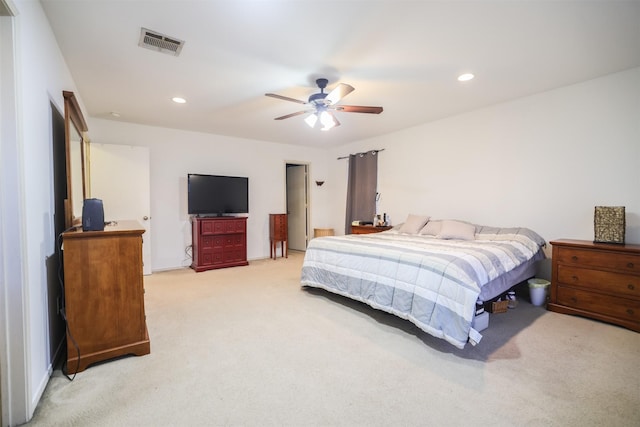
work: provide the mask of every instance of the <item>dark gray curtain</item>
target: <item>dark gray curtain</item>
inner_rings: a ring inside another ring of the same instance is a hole
[[[371,151],[364,153],[353,154],[349,156],[348,186],[347,191],[345,234],[350,234],[352,221],[356,220],[367,221],[373,221],[376,211],[377,179],[377,151]]]

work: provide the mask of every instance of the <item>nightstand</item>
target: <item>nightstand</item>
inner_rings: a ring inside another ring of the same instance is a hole
[[[363,225],[351,225],[351,234],[367,234],[376,233],[384,231],[389,230],[394,227],[390,226],[383,226]]]
[[[552,256],[552,280],[548,310],[568,314],[579,315],[615,324],[640,332],[640,245],[595,243],[590,241],[563,239],[549,242],[553,245]]]

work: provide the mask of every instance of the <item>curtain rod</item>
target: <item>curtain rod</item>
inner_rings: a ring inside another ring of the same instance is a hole
[[[375,155],[376,154],[379,152],[386,150],[383,148],[384,149],[370,150],[366,152],[361,152],[353,154],[351,155],[361,155],[371,152]],[[350,158],[348,157],[350,156],[344,156],[342,157],[338,157],[337,160],[346,159]]]

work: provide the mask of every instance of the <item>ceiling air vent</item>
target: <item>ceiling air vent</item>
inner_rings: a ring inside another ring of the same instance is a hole
[[[145,28],[141,28],[141,32],[139,42],[139,46],[160,52],[170,54],[175,56],[179,55],[185,42]]]

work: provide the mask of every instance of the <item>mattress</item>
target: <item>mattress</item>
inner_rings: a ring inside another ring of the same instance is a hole
[[[505,292],[516,284],[534,275],[536,261],[544,258],[544,239],[528,228],[503,228],[476,226],[475,240],[450,240],[416,234],[402,234],[395,229],[379,233],[360,235],[332,236],[312,239],[306,251],[301,274],[302,287],[316,287],[359,301],[412,322],[422,330],[436,337],[441,338],[459,348],[464,348],[467,342],[478,343],[483,336],[471,327],[478,299],[489,300]]]

